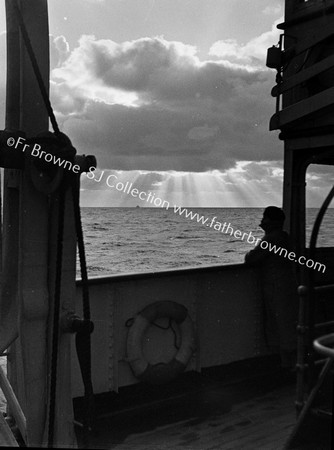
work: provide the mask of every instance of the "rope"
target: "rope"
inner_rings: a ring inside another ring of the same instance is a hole
[[[87,266],[86,262],[84,242],[81,216],[80,207],[79,190],[75,178],[73,178],[72,187],[72,193],[74,210],[76,231],[77,235],[78,248],[79,254],[81,275],[82,279],[83,291],[83,316],[84,320],[90,320],[90,313],[89,296],[88,281]]]
[[[58,228],[57,247],[56,270],[55,283],[54,306],[53,326],[52,345],[51,373],[50,384],[49,422],[48,425],[48,448],[53,448],[55,414],[56,398],[57,376],[58,348],[59,326],[60,303],[61,291],[62,262],[63,248],[64,217],[65,215],[65,194],[64,187],[60,189],[58,212]]]
[[[94,398],[91,374],[91,331],[89,291],[88,282],[87,268],[81,217],[79,197],[79,191],[77,183],[78,178],[72,178],[72,194],[78,247],[82,282],[83,316],[85,326],[83,330],[77,332],[76,337],[77,352],[79,359],[83,358],[80,365],[81,369],[84,387],[85,406],[84,427],[84,438],[85,446],[88,447],[88,432],[92,430],[93,426],[93,418],[95,414]],[[80,350],[83,347],[79,344],[83,344],[84,352],[84,356]]]
[[[27,31],[17,0],[14,0],[14,8],[16,13],[19,26],[22,34],[23,40],[27,50],[33,69],[44,103],[46,107],[48,115],[50,119],[54,132],[58,135],[60,131],[49,97],[48,93],[44,84],[40,69]]]

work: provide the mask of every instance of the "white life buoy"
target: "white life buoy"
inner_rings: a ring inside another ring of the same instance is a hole
[[[160,301],[147,306],[136,317],[129,331],[127,342],[127,359],[135,376],[141,380],[153,384],[162,384],[170,381],[175,378],[184,371],[195,349],[195,340],[193,323],[186,308],[182,305],[171,301]],[[145,332],[150,325],[156,320],[164,317],[170,318],[175,321],[180,328],[181,334],[181,345],[173,359],[167,363],[150,364],[143,356],[142,343]]]

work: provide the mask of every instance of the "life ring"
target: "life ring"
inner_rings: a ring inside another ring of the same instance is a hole
[[[170,301],[160,301],[149,305],[139,312],[129,330],[127,341],[127,359],[135,376],[142,381],[154,384],[162,384],[171,381],[184,371],[195,349],[195,339],[193,323],[188,314],[187,308],[180,304]],[[142,342],[145,332],[150,325],[156,320],[163,317],[167,317],[173,320],[179,325],[181,333],[181,345],[173,359],[167,363],[160,363],[152,365],[144,358],[142,348]]]

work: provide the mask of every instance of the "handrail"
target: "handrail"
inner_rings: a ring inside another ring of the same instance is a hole
[[[313,345],[316,350],[320,353],[324,355],[329,358],[334,358],[334,348],[329,348],[334,345],[334,333],[331,334],[325,335],[318,338],[314,341]]]
[[[333,320],[331,321],[323,322],[315,324],[315,329],[319,330],[319,329],[328,327],[333,326],[334,326],[334,322]]]
[[[314,289],[317,293],[331,292],[333,291],[334,293],[334,284],[329,284],[327,285],[315,286]]]
[[[230,264],[216,264],[208,265],[188,266],[184,267],[163,269],[154,271],[145,271],[139,272],[121,273],[103,276],[90,276],[88,280],[89,285],[123,281],[147,278],[159,278],[171,276],[182,276],[198,272],[211,272],[235,270],[235,269],[242,270],[252,270],[256,269],[256,266],[252,264],[236,263],[232,263]],[[79,278],[76,278],[76,286],[81,286],[83,281]]]

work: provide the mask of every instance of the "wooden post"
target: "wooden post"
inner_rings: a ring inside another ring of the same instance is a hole
[[[0,332],[1,352],[6,349],[18,335],[18,313],[19,309],[17,296],[18,282],[18,258],[19,210],[19,196],[20,170],[4,169],[3,230],[3,265],[0,304]],[[20,36],[11,1],[6,0],[7,46],[7,72],[6,95],[6,128],[10,130],[18,130],[20,126]],[[22,408],[24,408],[24,400],[23,383],[18,380],[20,372],[16,370],[16,345],[12,344],[7,360],[8,364],[7,372],[13,388],[20,400]]]
[[[3,230],[2,277],[0,312],[1,321],[0,326],[0,352],[4,351],[18,335],[17,320],[18,310],[17,299],[18,247],[18,228],[19,216],[18,212],[19,198],[19,171],[5,168],[4,176]],[[19,108],[20,76],[19,72],[20,50],[19,34],[14,15],[9,0],[6,0],[7,42],[7,55],[9,55],[7,65],[6,106],[6,128],[14,130],[18,130],[20,125],[19,120]]]
[[[13,215],[17,214],[18,218],[14,233],[7,232],[6,241],[10,247],[11,241],[18,242],[17,253],[12,255],[13,263],[10,271],[7,275],[7,283],[15,286],[8,295],[14,302],[16,298],[19,337],[15,344],[15,351],[12,355],[11,374],[15,391],[26,418],[27,426],[27,446],[39,447],[45,445],[48,428],[49,392],[51,349],[50,349],[55,267],[56,261],[55,250],[58,232],[54,224],[59,211],[56,194],[52,203],[46,194],[36,190],[30,178],[30,167],[33,161],[27,157],[24,170],[20,174]],[[7,105],[7,126],[24,131],[29,138],[48,130],[48,117],[24,42],[21,37],[19,48],[17,44],[18,29],[13,2],[8,0],[6,4],[10,36],[15,36],[15,53],[8,53],[10,73],[7,79],[19,77],[20,83],[18,91],[8,90]],[[71,389],[70,356],[71,334],[60,331],[58,354],[57,396],[55,429],[53,447],[72,447],[76,445],[74,433]],[[47,0],[20,1],[20,9],[47,90],[49,83],[49,52]],[[65,203],[65,238],[63,259],[64,265],[61,306],[61,315],[65,315],[74,310],[76,243],[71,194],[67,193]],[[11,211],[10,206],[6,203],[5,210]],[[7,250],[7,261],[10,254]]]

